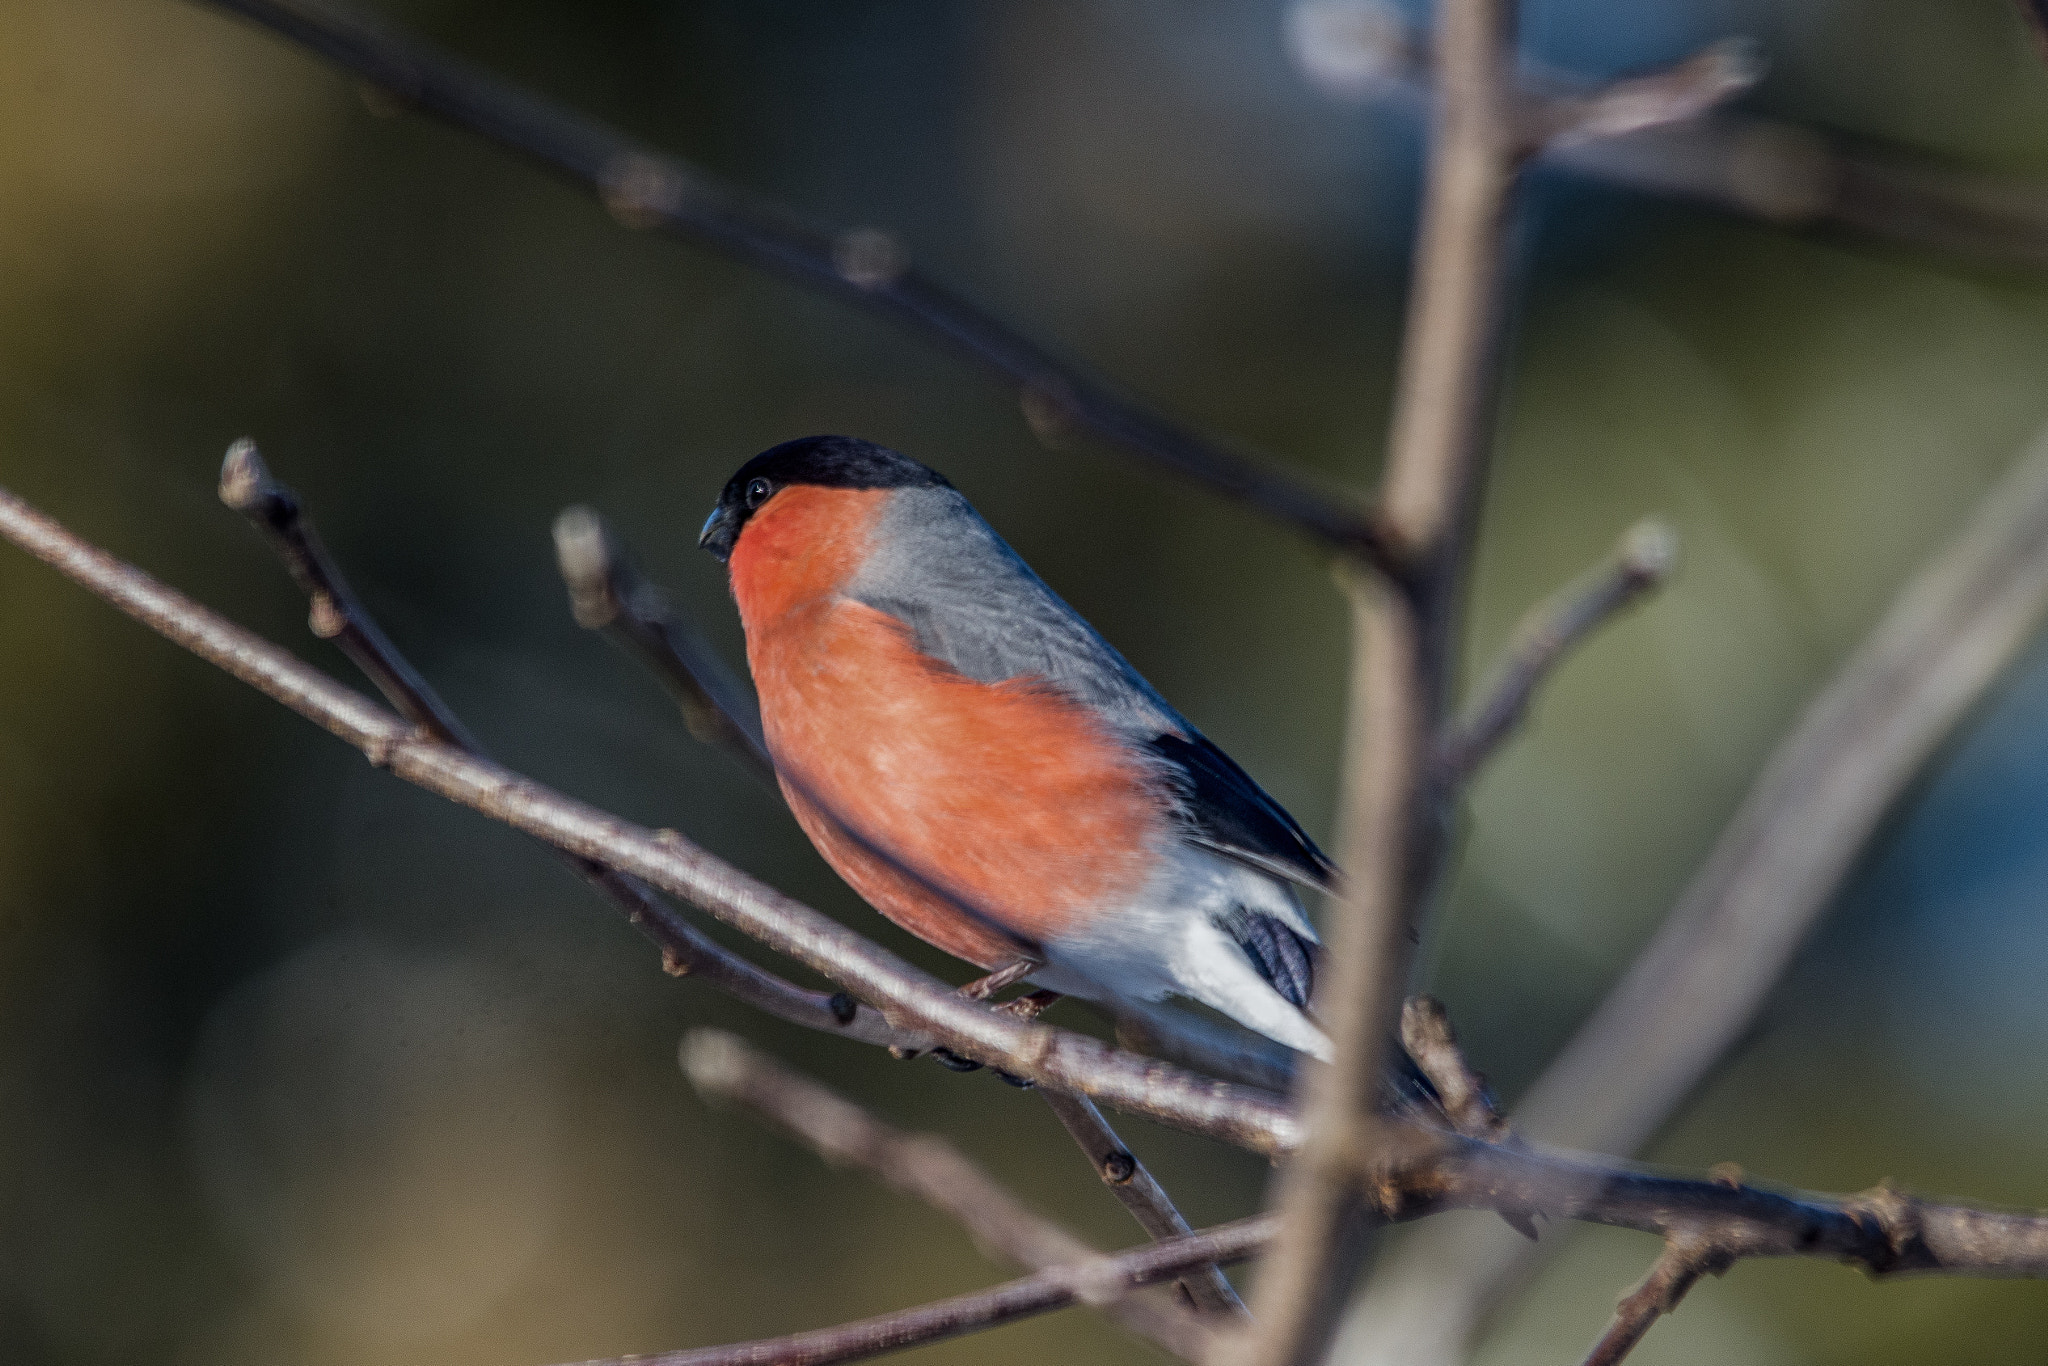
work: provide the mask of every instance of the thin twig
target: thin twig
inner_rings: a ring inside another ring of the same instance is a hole
[[[594,120],[433,49],[327,5],[300,0],[203,0],[263,27],[413,108],[539,163],[592,193],[625,225],[676,235],[888,317],[1018,385],[1034,426],[1085,431],[1161,469],[1300,526],[1339,548],[1393,571],[1372,518],[1302,475],[1237,454],[1147,411],[919,272],[896,236],[872,228],[831,234]]]
[[[1084,1092],[1097,1100],[1270,1155],[1291,1149],[1297,1138],[1294,1117],[1280,1097],[1200,1077],[1164,1063],[1119,1051],[1091,1038],[1018,1018],[959,998],[952,989],[831,919],[781,894],[670,831],[652,832],[431,739],[359,694],[78,537],[5,490],[0,490],[0,534],[138,621],[324,727],[395,775],[564,849],[641,878],[663,892],[681,897],[870,1003],[878,1003],[891,1026],[1036,1083]]]
[[[1509,1128],[1499,1112],[1481,1074],[1471,1067],[1459,1045],[1447,1013],[1438,999],[1426,995],[1410,998],[1403,1006],[1400,1037],[1406,1051],[1435,1089],[1442,1110],[1456,1132],[1468,1137],[1498,1142],[1508,1137]]]
[[[1688,58],[1658,70],[1615,80],[1585,93],[1529,94],[1525,119],[1532,152],[1621,137],[1691,121],[1751,88],[1764,74],[1760,51],[1752,41],[1739,38],[1719,41]]]
[[[484,753],[466,727],[377,625],[325,548],[296,494],[272,475],[252,440],[235,441],[222,464],[219,497],[262,530],[312,604],[309,625],[315,634],[334,642],[401,714],[431,738],[479,757]],[[641,881],[587,857],[564,855],[573,870],[653,940],[662,951],[665,968],[673,974],[697,976],[779,1019],[882,1046],[915,1044],[917,1037],[891,1028],[873,1008],[861,1006],[843,993],[820,993],[797,987],[729,952],[691,925]]]
[[[400,713],[434,739],[477,754],[482,752],[474,737],[393,644],[358,599],[320,539],[296,494],[273,477],[253,441],[245,438],[231,443],[222,465],[218,486],[220,500],[263,532],[310,603],[308,627],[315,636],[335,644]]]
[[[1642,1281],[1620,1301],[1613,1321],[1585,1358],[1584,1366],[1617,1366],[1644,1337],[1657,1318],[1670,1313],[1701,1275],[1724,1272],[1729,1260],[1719,1256],[1707,1241],[1687,1232],[1674,1235]]]
[[[1186,1235],[1192,1229],[1163,1187],[1123,1142],[1090,1099],[1082,1095],[1049,1088],[1037,1088],[1049,1106],[1088,1159],[1096,1174],[1150,1237],[1164,1239]],[[1177,1285],[1191,1306],[1203,1313],[1236,1318],[1246,1314],[1243,1303],[1221,1269],[1212,1264],[1181,1278]]]
[[[560,571],[569,592],[573,615],[579,626],[602,632],[645,664],[673,695],[694,738],[725,750],[772,789],[777,777],[762,735],[758,709],[751,693],[698,631],[673,610],[665,594],[641,574],[629,553],[598,514],[585,507],[571,507],[558,516],[553,531]]]
[[[1513,1119],[1521,1133],[1573,1147],[1626,1154],[1638,1148],[1745,1029],[1888,811],[1959,722],[1983,699],[2048,617],[2048,430],[1981,501],[1964,528],[1899,591],[1888,611],[1773,753],[1744,802],[1658,932],[1577,1034],[1525,1096]],[[1543,1252],[1484,1227],[1443,1227],[1414,1240],[1378,1277],[1356,1327],[1365,1339],[1398,1344],[1398,1359],[1421,1366],[1455,1363],[1491,1312],[1531,1276]]]
[[[1269,1215],[1218,1226],[1196,1234],[1044,1271],[997,1287],[830,1328],[745,1343],[586,1362],[577,1366],[818,1366],[856,1360],[997,1327],[1017,1319],[1081,1304],[1104,1305],[1143,1287],[1172,1279],[1194,1264],[1242,1261],[1271,1236]]]
[[[1777,226],[1839,228],[1911,247],[2033,269],[2048,267],[2048,186],[1958,168],[1905,149],[1783,120],[1715,109],[1618,136],[1554,139],[1539,155],[1544,164],[1644,193],[1687,200]],[[1297,59],[1318,85],[1342,98],[1420,106],[1431,86],[1429,43],[1392,6],[1355,0],[1301,0],[1290,13],[1289,30]],[[1596,100],[1599,92],[1552,72],[1524,67],[1534,103]]]
[[[684,1038],[680,1055],[684,1072],[700,1093],[739,1103],[794,1135],[835,1165],[855,1165],[960,1223],[979,1246],[994,1256],[1035,1271],[1084,1262],[1103,1254],[1029,1209],[984,1170],[938,1136],[906,1133],[881,1122],[862,1108],[780,1065],[729,1033],[697,1029]],[[1192,1313],[1156,1299],[1130,1298],[1107,1305],[1108,1314],[1129,1331],[1186,1360],[1200,1361],[1211,1347],[1211,1333]],[[1190,1232],[1184,1225],[1172,1237]]]
[[[1305,1141],[1283,1170],[1276,1197],[1282,1234],[1256,1270],[1254,1366],[1303,1366],[1321,1358],[1363,1252],[1371,1223],[1347,1164],[1385,1129],[1375,1102],[1385,1046],[1405,989],[1417,917],[1434,881],[1443,849],[1432,757],[1445,715],[1480,474],[1491,439],[1507,268],[1507,229],[1519,166],[1526,149],[1512,74],[1513,0],[1448,0],[1442,7],[1436,122],[1380,505],[1388,536],[1416,570],[1397,587],[1354,576],[1353,678],[1346,739],[1340,863],[1348,873],[1329,933],[1329,973],[1317,1001],[1336,1053],[1331,1067],[1306,1069],[1297,1090]]]
[[[1652,518],[1626,532],[1611,559],[1580,584],[1573,584],[1531,610],[1518,626],[1506,660],[1489,688],[1439,745],[1437,760],[1441,783],[1447,794],[1459,788],[1522,722],[1533,695],[1562,657],[1588,635],[1666,580],[1676,560],[1676,537],[1665,524]]]

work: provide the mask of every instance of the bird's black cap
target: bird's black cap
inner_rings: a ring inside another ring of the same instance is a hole
[[[820,435],[784,442],[752,458],[727,482],[699,537],[699,544],[722,561],[728,558],[748,518],[775,492],[791,484],[850,489],[952,487],[944,477],[928,467],[893,450],[865,440],[837,435]]]

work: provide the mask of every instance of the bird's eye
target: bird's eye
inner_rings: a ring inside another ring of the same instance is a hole
[[[769,497],[773,490],[771,483],[764,478],[756,478],[749,482],[745,490],[744,497],[747,508],[751,511],[757,509]]]

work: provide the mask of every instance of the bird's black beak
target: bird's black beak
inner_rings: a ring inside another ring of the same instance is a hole
[[[722,503],[709,515],[701,530],[698,544],[722,563],[728,561],[739,532],[739,522],[732,509]]]

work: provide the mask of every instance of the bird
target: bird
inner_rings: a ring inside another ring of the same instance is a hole
[[[1029,982],[1045,999],[1066,994],[1101,1004],[1190,998],[1290,1048],[1328,1061],[1331,1044],[1310,1015],[1320,945],[1299,892],[1333,890],[1339,873],[1292,816],[1178,711],[1033,571],[944,476],[906,455],[862,439],[823,434],[778,444],[745,462],[723,487],[698,542],[726,566],[778,784],[799,825],[829,865],[875,910],[915,936],[990,973],[983,983]]]

